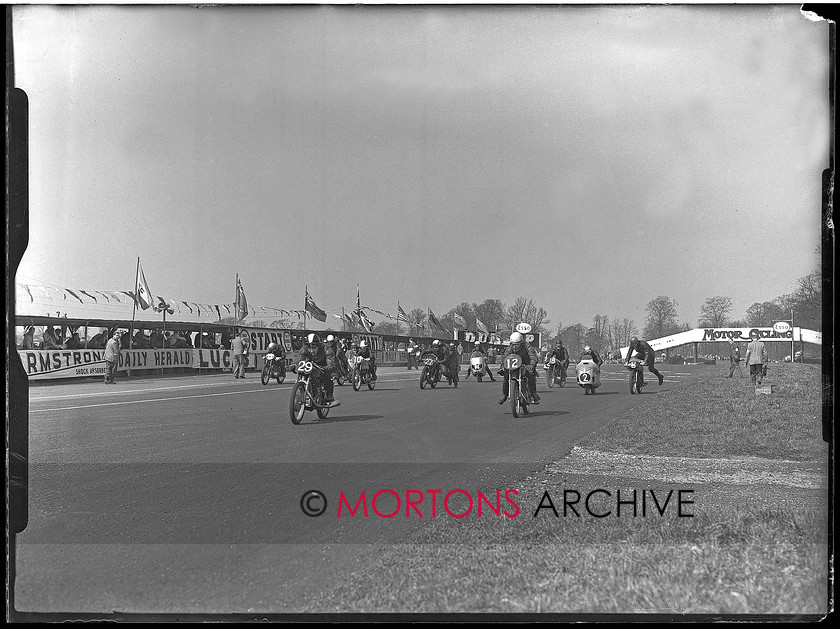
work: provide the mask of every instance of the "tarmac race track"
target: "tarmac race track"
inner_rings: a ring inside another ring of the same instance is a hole
[[[335,387],[336,399],[342,403],[322,421],[311,411],[297,427],[290,422],[288,407],[294,373],[282,384],[261,385],[258,373],[237,381],[229,374],[121,380],[111,387],[98,382],[54,383],[30,387],[29,476],[29,525],[17,539],[16,610],[39,612],[221,612],[272,613],[295,612],[375,556],[381,545],[401,542],[432,516],[467,513],[460,523],[477,517],[465,498],[480,491],[494,501],[500,489],[502,510],[513,511],[503,496],[528,474],[567,454],[577,440],[632,408],[642,396],[630,396],[626,368],[606,365],[598,394],[588,396],[570,379],[565,388],[547,388],[543,371],[538,389],[543,401],[526,416],[513,418],[509,405],[499,406],[500,384],[462,380],[458,390],[444,384],[420,390],[418,371],[382,367],[375,390]],[[672,389],[690,368],[662,365],[666,383],[660,388],[650,373],[645,396]],[[301,500],[310,489],[322,491],[327,504],[322,516],[310,517],[302,509],[323,509],[323,497]],[[352,518],[340,496],[354,509],[364,489],[369,518],[359,509]],[[483,517],[503,518],[484,505]],[[373,512],[372,496],[385,488],[374,503],[382,517]],[[452,500],[444,506],[444,496],[457,488]]]

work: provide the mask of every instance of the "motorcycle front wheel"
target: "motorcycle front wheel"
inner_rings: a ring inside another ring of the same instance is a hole
[[[635,394],[637,391],[637,371],[633,370],[630,375],[630,390],[631,394]]]
[[[263,385],[267,385],[269,381],[270,377],[270,368],[268,364],[265,364],[262,370],[261,375],[261,381]]]
[[[519,409],[520,395],[518,382],[515,380],[511,380],[509,387],[509,397],[511,409],[512,414],[514,418],[519,418]]]
[[[306,387],[305,382],[297,382],[292,390],[289,409],[291,422],[295,425],[298,425],[302,420],[305,413]]]
[[[554,379],[555,381],[554,372],[554,368],[552,365],[547,371],[547,384],[549,388],[553,388],[554,384],[555,384]]]
[[[427,382],[428,372],[428,367],[424,366],[421,372],[420,381],[420,388],[424,390]]]
[[[352,386],[354,391],[359,391],[361,387],[362,382],[361,378],[361,374],[358,368],[354,368],[352,376]]]

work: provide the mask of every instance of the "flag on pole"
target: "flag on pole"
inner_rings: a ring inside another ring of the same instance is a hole
[[[397,320],[404,323],[411,324],[411,322],[408,317],[408,316],[405,312],[401,307],[398,301],[398,309]]]
[[[428,319],[431,325],[435,326],[441,331],[445,332],[445,328],[441,324],[430,309],[428,311]]]
[[[326,312],[319,308],[309,294],[307,288],[305,298],[305,311],[312,315],[312,317],[322,322],[326,321],[327,317]]]
[[[490,333],[486,325],[477,318],[476,319],[476,326],[478,330],[486,334]]]
[[[237,319],[244,319],[249,313],[246,297],[241,282],[237,276],[235,308]]]
[[[453,313],[452,317],[454,322],[460,327],[462,328],[466,328],[467,327],[467,323],[466,319],[462,316],[456,313]]]
[[[152,294],[146,279],[138,258],[138,270],[136,278],[135,293],[135,302],[137,306],[145,310],[153,307],[153,301]]]

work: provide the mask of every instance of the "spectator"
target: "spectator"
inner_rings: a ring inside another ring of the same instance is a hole
[[[66,349],[66,347],[60,340],[60,335],[59,328],[55,328],[55,330],[50,326],[46,326],[43,333],[43,348],[48,350],[53,349]]]
[[[130,338],[128,333],[121,332],[120,345],[121,349],[131,349],[130,344]]]
[[[121,349],[121,342],[122,332],[117,330],[112,337],[107,343],[105,350],[104,358],[106,366],[104,380],[106,384],[116,384],[116,375]]]
[[[730,353],[729,357],[730,361],[730,368],[728,378],[732,378],[735,370],[737,369],[741,378],[745,377],[740,367],[740,363],[742,359],[739,347],[734,341],[733,339],[729,339],[729,343]]]
[[[72,334],[71,338],[66,341],[65,344],[66,349],[82,349],[83,345],[78,332],[75,330]]]
[[[244,330],[240,336],[236,336],[232,338],[231,345],[233,368],[233,374],[235,379],[244,378],[245,368],[245,363],[247,334]]]
[[[35,349],[34,337],[34,333],[35,329],[34,326],[27,326],[25,329],[22,342],[22,349],[29,350]]]
[[[133,338],[132,347],[135,349],[149,349],[149,339],[145,335],[143,329],[138,329],[135,333]]]
[[[165,341],[162,329],[159,328],[152,331],[150,335],[149,344],[151,348],[162,349],[164,346]]]
[[[745,357],[745,363],[749,366],[751,383],[761,385],[763,377],[766,375],[766,365],[768,361],[768,353],[765,343],[760,340],[758,331],[752,331],[751,336],[752,340],[748,345]]]
[[[108,338],[108,331],[106,328],[102,328],[99,333],[90,338],[87,342],[86,347],[92,349],[101,349],[105,348]]]
[[[186,348],[189,346],[181,331],[175,331],[170,339],[170,347],[179,349]]]
[[[418,369],[416,358],[416,353],[418,349],[413,339],[409,338],[406,348],[407,356],[407,370],[411,370],[412,366],[416,369]]]

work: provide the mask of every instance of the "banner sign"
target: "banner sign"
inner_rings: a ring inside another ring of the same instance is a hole
[[[454,340],[464,342],[473,343],[478,342],[483,343],[487,343],[495,345],[502,345],[502,339],[501,335],[494,333],[487,333],[459,330],[454,330]]]
[[[778,330],[771,327],[763,328],[703,328],[703,336],[700,342],[719,341],[727,341],[731,339],[735,341],[743,341],[747,342],[751,341],[751,333],[758,333],[761,341],[780,341],[791,342],[793,339],[793,330],[788,324],[786,328],[782,327]]]
[[[17,350],[29,379],[36,380],[79,377],[104,376],[105,370],[104,349],[81,349],[77,350]],[[117,371],[182,368],[193,366],[192,354],[194,350],[174,349],[148,349],[146,350],[122,350],[119,356]]]

